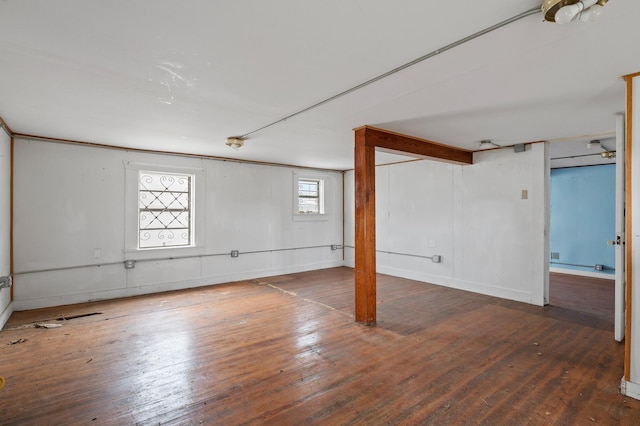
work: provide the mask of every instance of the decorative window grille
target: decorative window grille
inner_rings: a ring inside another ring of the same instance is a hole
[[[298,214],[323,214],[324,210],[322,196],[323,189],[322,180],[314,179],[298,179]]]
[[[139,233],[138,242],[139,248],[153,248],[187,246],[192,245],[192,195],[193,179],[192,175],[140,171],[138,177],[138,200],[139,218],[138,225]]]

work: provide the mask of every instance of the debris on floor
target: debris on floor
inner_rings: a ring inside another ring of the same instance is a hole
[[[100,315],[103,313],[99,312],[93,312],[91,313],[87,313],[75,315],[67,316],[62,316],[57,318],[58,321],[63,321],[92,316],[96,315]]]
[[[21,338],[19,339],[10,341],[8,344],[9,345],[13,345],[26,342],[27,340],[28,339]]]
[[[33,326],[36,328],[40,328],[49,329],[62,327],[62,325],[61,324],[45,323],[37,323]]]

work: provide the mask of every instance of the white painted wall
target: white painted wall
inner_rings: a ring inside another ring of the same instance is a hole
[[[342,244],[342,174],[338,172],[322,172],[284,167],[258,165],[71,145],[22,139],[15,142],[14,256],[15,268],[14,309],[20,310],[155,292],[342,265],[342,252],[328,247],[248,254],[233,259],[226,254],[235,249],[244,252]],[[164,249],[137,251],[130,248],[130,216],[136,214],[127,201],[127,165],[133,163],[201,170],[195,179],[204,191],[196,194],[197,209],[204,214],[196,229],[196,247],[192,249]],[[327,215],[320,220],[296,220],[294,213],[294,173],[324,177],[327,197],[325,204]],[[135,269],[125,270],[122,262],[126,259],[138,259]],[[147,261],[152,258],[184,256],[195,256],[183,259]],[[57,269],[53,271],[26,273],[44,269]],[[116,263],[98,267],[89,265]],[[224,256],[206,256],[220,253]]]
[[[6,276],[10,274],[10,194],[11,190],[10,181],[10,170],[11,166],[10,149],[10,138],[4,129],[0,128],[0,276]],[[10,288],[0,289],[0,330],[9,318],[13,311],[13,307],[10,296]]]
[[[628,395],[640,400],[640,293],[638,285],[640,281],[640,190],[640,151],[639,147],[640,139],[640,78],[636,76],[633,80],[633,114],[630,118],[633,126],[632,143],[633,149],[631,153],[631,178],[632,198],[631,202],[632,208],[632,233],[626,237],[632,244],[631,264],[632,272],[632,282],[626,284],[632,288],[631,312],[626,313],[631,316],[631,328],[627,330],[626,339],[630,339],[631,350],[630,377],[630,382],[622,381],[622,392]]]
[[[377,250],[384,252],[377,255],[377,267],[379,272],[539,305],[545,304],[548,291],[547,253],[548,249],[548,170],[545,166],[548,157],[547,144],[528,145],[526,153],[514,153],[511,148],[477,153],[473,165],[463,166],[425,160],[408,163],[376,167],[376,196]],[[354,192],[353,171],[345,175],[345,245],[354,246]],[[354,250],[346,247],[345,252],[347,265],[354,266]],[[442,263],[436,263],[416,256],[442,255]],[[522,199],[522,190],[527,190],[528,198]],[[406,256],[387,252],[415,255]]]

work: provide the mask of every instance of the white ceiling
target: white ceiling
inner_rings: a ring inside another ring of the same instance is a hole
[[[615,128],[615,113],[625,111],[624,85],[621,76],[639,71],[640,1],[617,0],[609,1],[599,22],[561,25],[542,22],[542,14],[530,16],[310,111],[251,135],[241,150],[233,151],[224,144],[227,137],[246,134],[510,17],[541,5],[541,0],[430,1],[418,0],[330,0],[318,1],[282,0],[98,1],[76,0],[1,0],[0,9],[0,116],[18,133],[131,147],[190,153],[336,169],[348,169],[353,167],[353,127],[371,125],[474,150],[483,138],[505,145],[532,141],[610,135]],[[380,156],[381,161],[392,161],[397,158]]]

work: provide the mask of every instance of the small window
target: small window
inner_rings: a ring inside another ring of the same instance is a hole
[[[319,179],[312,179],[298,178],[298,207],[297,214],[324,214],[324,208],[323,191],[324,189],[323,180]]]
[[[154,172],[140,170],[138,176],[138,245],[139,249],[188,246],[193,245],[193,226],[192,192],[194,175]]]

